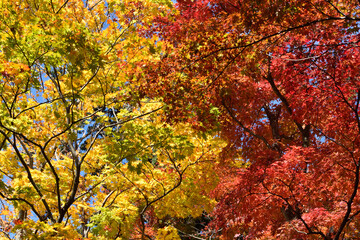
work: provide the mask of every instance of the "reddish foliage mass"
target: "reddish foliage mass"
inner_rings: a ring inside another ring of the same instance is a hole
[[[225,239],[243,236],[252,239],[256,237],[280,239],[350,239],[360,236],[359,229],[360,198],[358,194],[360,162],[360,128],[359,105],[360,99],[359,2],[342,0],[334,2],[322,0],[312,1],[295,0],[289,1],[267,1],[196,0],[192,1],[177,1],[178,15],[159,18],[154,30],[169,43],[169,52],[158,65],[147,64],[149,73],[142,89],[150,95],[161,95],[173,110],[168,116],[171,121],[190,120],[199,130],[213,127],[220,128],[222,137],[229,141],[227,151],[233,151],[233,156],[239,154],[250,166],[245,169],[224,167],[223,179],[216,192],[219,203],[213,215],[214,219],[211,226],[216,229],[222,229],[221,234]]]

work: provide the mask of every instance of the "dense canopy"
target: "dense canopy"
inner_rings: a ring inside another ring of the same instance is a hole
[[[7,239],[256,239],[355,239],[360,237],[360,199],[358,190],[360,181],[360,60],[359,41],[360,2],[343,0],[334,1],[324,0],[250,0],[180,0],[175,3],[167,0],[85,0],[40,0],[28,1],[2,0],[0,11],[0,239]]]
[[[158,17],[154,28],[168,44],[168,55],[160,62],[148,68],[148,77],[143,79],[144,84],[153,88],[144,90],[153,96],[164,95],[164,101],[177,110],[168,114],[169,119],[175,121],[189,121],[197,129],[202,130],[212,128],[220,130],[220,136],[227,141],[226,154],[221,160],[224,171],[216,191],[217,206],[212,214],[213,220],[210,225],[221,232],[220,236],[229,239],[245,237],[251,239],[353,239],[359,237],[359,226],[360,200],[358,192],[360,163],[359,146],[360,121],[359,114],[360,91],[359,70],[359,1],[330,1],[326,0],[312,1],[248,1],[206,0],[202,1],[178,1],[176,6],[179,13],[170,17]],[[228,160],[245,162],[246,168],[228,168]]]

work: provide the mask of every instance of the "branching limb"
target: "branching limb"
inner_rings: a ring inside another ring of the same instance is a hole
[[[262,136],[255,133],[250,129],[244,126],[244,124],[236,118],[236,117],[232,111],[226,104],[224,100],[223,99],[222,104],[225,108],[232,119],[246,132],[252,136],[262,141],[269,149],[273,149],[273,148],[269,142]]]
[[[357,163],[355,173],[355,177],[353,191],[348,201],[347,202],[347,210],[345,214],[337,232],[336,233],[334,240],[339,240],[343,230],[348,222],[352,219],[350,216],[352,209],[352,205],[357,194],[357,192],[359,187],[360,175],[359,177],[360,171],[360,158]]]
[[[52,213],[48,204],[44,198],[44,196],[35,182],[35,181],[32,176],[31,172],[28,165],[27,164],[18,148],[16,145],[15,139],[14,137],[14,141],[11,141],[7,135],[1,130],[0,131],[0,132],[7,140],[11,145],[25,170],[27,174],[27,177],[29,181],[41,199],[41,201],[46,209],[47,210],[49,219],[54,223],[55,223],[55,221],[52,215]],[[1,122],[0,120],[0,125],[2,125]]]

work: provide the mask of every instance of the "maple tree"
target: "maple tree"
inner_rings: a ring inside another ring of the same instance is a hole
[[[222,153],[222,166],[221,181],[214,193],[219,201],[213,214],[213,220],[209,227],[223,239],[352,239],[360,237],[360,199],[359,194],[360,168],[359,141],[360,127],[359,34],[360,8],[359,1],[341,0],[337,1],[321,0],[311,1],[295,0],[289,1],[277,0],[271,1],[191,0],[179,0],[176,4],[177,13],[158,17],[149,36],[159,34],[167,43],[161,62],[153,63],[145,59],[142,64],[147,65],[148,73],[145,78],[139,75],[138,79],[143,87],[142,91],[153,97],[161,95],[172,111],[167,112],[168,120],[172,122],[188,121],[196,130],[221,129],[220,136],[229,143]]]
[[[217,176],[214,166],[223,143],[213,132],[209,131],[209,135],[196,133],[188,122],[172,126],[163,122],[166,107],[160,97],[150,98],[138,93],[139,84],[134,80],[138,74],[142,74],[141,61],[159,62],[164,45],[157,36],[145,36],[144,33],[156,16],[165,16],[173,11],[170,1],[86,1],[78,0],[50,1],[46,0],[26,1],[3,0],[0,4],[0,99],[0,192],[1,204],[0,221],[1,239],[180,239],[176,226],[176,219],[195,218],[211,210],[216,202],[208,194],[217,184]]]

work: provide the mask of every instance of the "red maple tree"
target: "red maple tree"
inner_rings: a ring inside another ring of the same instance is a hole
[[[239,1],[225,0],[178,0],[176,6],[179,15],[159,17],[154,29],[169,45],[169,53],[164,55],[160,64],[147,63],[149,73],[142,85],[149,95],[161,95],[171,108],[167,117],[173,121],[191,121],[197,129],[218,128],[223,138],[228,140],[228,146],[224,153],[222,180],[215,193],[219,202],[213,214],[214,219],[210,226],[219,230],[224,239],[242,238],[285,239],[353,239],[360,236],[360,199],[358,191],[360,178],[360,119],[359,114],[360,92],[360,65],[359,36],[360,5],[358,1],[340,0],[336,1],[322,0],[311,1],[297,0],[286,1],[280,0]],[[228,167],[229,160],[239,162],[240,157],[248,167]]]

